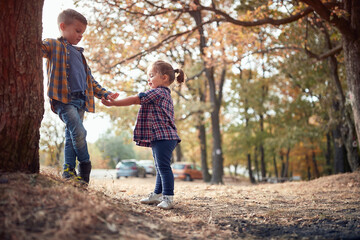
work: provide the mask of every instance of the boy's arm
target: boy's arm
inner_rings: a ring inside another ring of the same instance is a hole
[[[50,39],[46,39],[42,41],[42,57],[45,58],[50,58],[51,48],[51,44]]]
[[[99,84],[94,78],[91,73],[91,71],[89,67],[87,65],[88,72],[90,75],[93,88],[94,92],[94,96],[98,98],[99,99],[103,98],[107,99],[109,95],[112,95],[112,92],[108,91]]]
[[[108,97],[108,99],[102,98],[102,103],[107,106],[128,106],[138,104],[140,104],[140,97],[137,95],[133,96],[131,96],[123,99],[117,100],[111,97]]]

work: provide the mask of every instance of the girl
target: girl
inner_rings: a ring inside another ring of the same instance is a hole
[[[102,98],[102,103],[107,106],[127,106],[137,104],[141,105],[140,109],[138,113],[136,125],[134,131],[134,140],[137,145],[152,148],[153,155],[157,172],[155,188],[154,192],[150,193],[148,197],[140,200],[141,203],[148,204],[152,204],[156,203],[159,208],[166,209],[171,209],[173,206],[174,184],[174,178],[171,167],[171,161],[172,153],[176,146],[180,141],[174,121],[174,109],[169,87],[175,80],[179,83],[184,82],[184,72],[180,69],[174,69],[169,63],[159,60],[149,66],[147,71],[148,79],[148,83],[151,89],[137,95],[118,100],[108,97],[108,100]]]

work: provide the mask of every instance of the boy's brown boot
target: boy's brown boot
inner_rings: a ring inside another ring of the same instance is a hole
[[[90,161],[88,162],[80,162],[79,164],[79,168],[78,166],[80,180],[81,180],[88,184],[90,180],[90,174],[92,166],[91,167],[91,163]]]

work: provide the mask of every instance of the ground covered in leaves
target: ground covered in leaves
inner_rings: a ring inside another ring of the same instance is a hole
[[[360,239],[360,173],[350,173],[324,177],[311,181],[251,185],[246,181],[225,180],[225,185],[211,185],[198,181],[191,182],[175,181],[175,209],[167,211],[159,209],[155,206],[141,205],[139,200],[153,190],[155,178],[131,178],[115,180],[93,179],[87,191],[73,183],[62,181],[54,172],[46,170],[34,175],[16,174],[0,174],[0,239],[185,239]]]

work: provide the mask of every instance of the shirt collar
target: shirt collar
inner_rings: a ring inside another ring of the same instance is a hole
[[[172,91],[167,87],[163,86],[159,86],[158,88],[163,88],[169,91],[170,92]]]
[[[84,48],[72,45],[63,37],[62,36],[58,38],[58,40],[64,42],[66,46],[69,45],[73,47],[82,53],[84,52]]]

